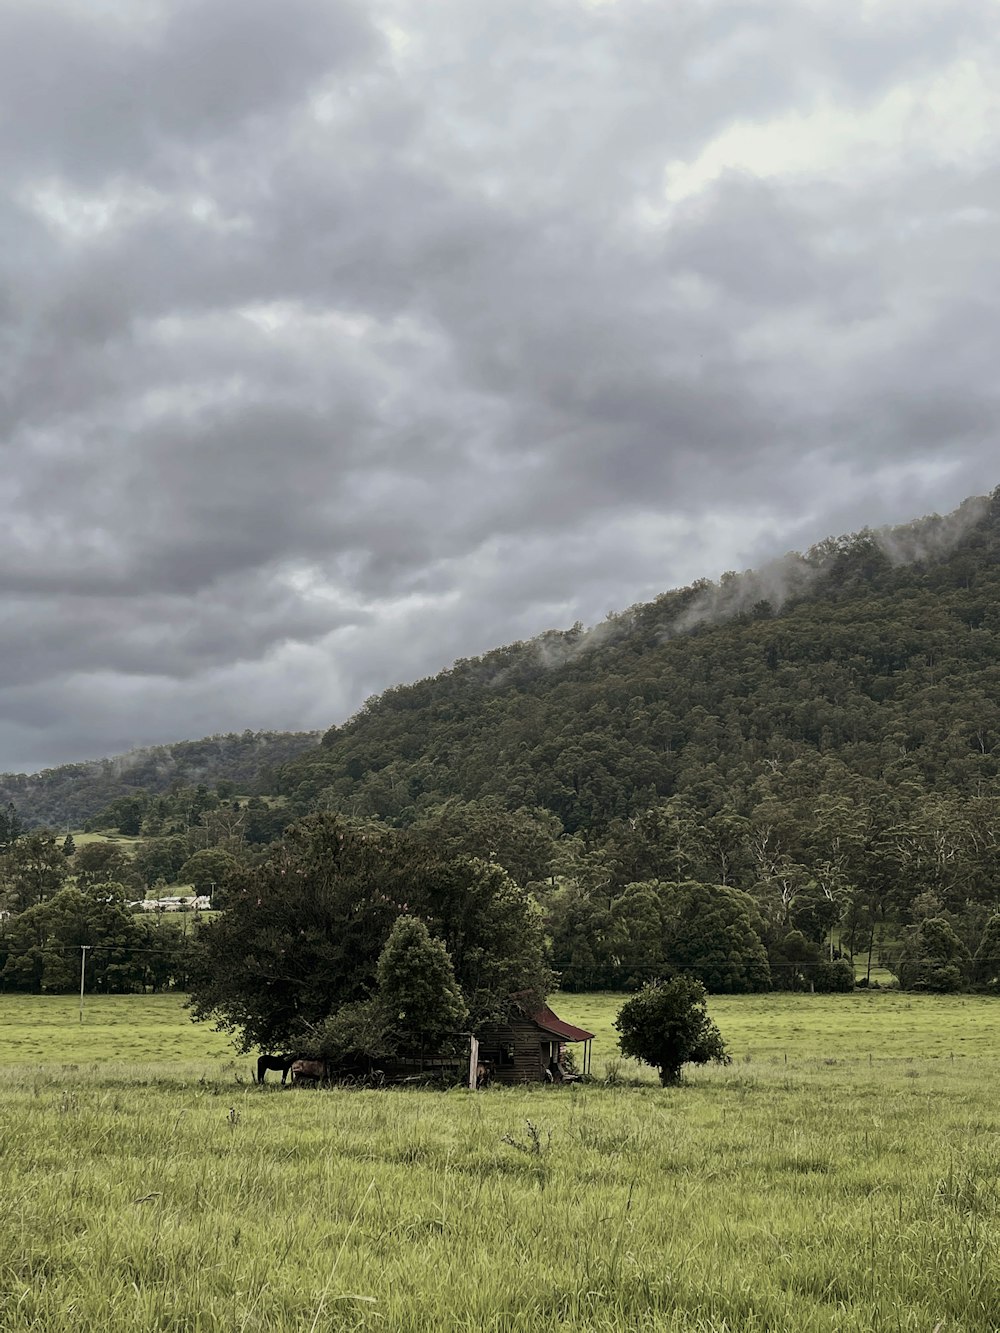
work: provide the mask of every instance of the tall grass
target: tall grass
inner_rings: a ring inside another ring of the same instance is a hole
[[[737,1055],[732,1067],[693,1072],[684,1088],[633,1085],[448,1092],[283,1090],[249,1084],[249,1059],[232,1060],[217,1036],[190,1026],[173,997],[94,1002],[82,1035],[72,1003],[38,1035],[45,1054],[0,1068],[0,1328],[6,1330],[269,1330],[372,1329],[927,1330],[994,1330],[1000,1325],[1000,1167],[995,1100],[1000,1057],[989,1003],[846,996],[714,1001],[713,1013]],[[603,1033],[615,1010],[605,997],[563,997],[558,1011]],[[4,1046],[19,1013],[29,1026],[44,1004],[0,996]],[[136,1059],[120,1056],[125,1015],[132,1013]],[[612,1053],[608,1042],[595,1049],[595,1072]],[[922,1055],[911,1032],[922,1030],[929,1050]]]

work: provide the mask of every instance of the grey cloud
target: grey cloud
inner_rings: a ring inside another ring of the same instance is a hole
[[[175,143],[211,141],[299,96],[319,76],[375,55],[380,43],[360,7],[347,0],[285,0],[279,7],[264,0],[172,0],[168,4],[124,6],[118,17],[101,8],[39,1],[5,6],[0,35],[0,85],[3,102],[13,113],[0,140],[0,156],[12,170],[35,174],[56,172],[90,184],[117,172],[142,173]],[[177,166],[187,175],[193,163]]]
[[[0,628],[0,769],[226,728],[327,725],[377,689],[560,622],[589,621],[672,586],[807,546],[830,532],[909,518],[995,485],[995,217],[1000,205],[995,136],[985,123],[964,154],[907,137],[898,151],[825,165],[757,176],[738,164],[675,205],[662,193],[671,163],[692,160],[723,131],[828,107],[864,116],[891,90],[962,59],[994,81],[999,54],[987,3],[860,7],[778,0],[672,8],[633,0],[488,3],[183,0],[89,8],[20,0],[0,19],[0,109],[0,149],[11,197],[0,205]]]

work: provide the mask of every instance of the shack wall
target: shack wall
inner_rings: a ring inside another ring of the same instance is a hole
[[[479,1035],[481,1058],[493,1060],[495,1051],[502,1046],[513,1045],[513,1064],[494,1064],[494,1079],[498,1082],[512,1084],[544,1081],[543,1060],[543,1042],[547,1051],[550,1038],[529,1020],[515,1018],[507,1025],[491,1025],[483,1029]]]

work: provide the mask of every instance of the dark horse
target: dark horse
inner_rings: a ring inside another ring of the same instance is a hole
[[[262,1085],[265,1081],[266,1072],[270,1070],[275,1071],[281,1071],[282,1077],[282,1086],[286,1083],[289,1071],[298,1057],[294,1054],[284,1053],[279,1055],[263,1054],[259,1057],[257,1064],[257,1082]]]

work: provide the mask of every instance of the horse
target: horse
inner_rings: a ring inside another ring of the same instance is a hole
[[[476,1071],[475,1084],[476,1090],[489,1087],[493,1080],[495,1069],[494,1065],[492,1061],[482,1061],[477,1064]]]
[[[257,1064],[257,1083],[261,1084],[265,1082],[266,1072],[270,1070],[281,1072],[282,1076],[281,1083],[285,1085],[289,1071],[298,1057],[289,1053],[277,1054],[279,1055],[263,1054],[259,1057]]]
[[[318,1084],[329,1080],[329,1064],[323,1060],[296,1058],[291,1063],[291,1070],[293,1083],[306,1081]]]

